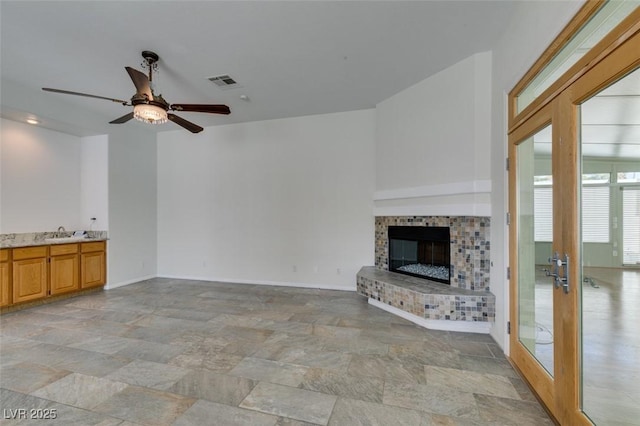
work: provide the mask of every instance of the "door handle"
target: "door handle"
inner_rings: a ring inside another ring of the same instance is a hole
[[[559,288],[562,286],[565,294],[569,294],[569,257],[566,253],[564,256],[564,259],[561,259],[558,252],[554,252],[553,256],[548,259],[549,263],[552,265],[553,271],[545,270],[545,275],[550,276],[554,278],[554,282],[555,288]],[[561,267],[564,273],[563,277],[560,273],[560,271]]]
[[[558,282],[557,281],[559,277],[559,268],[561,265],[561,263],[559,263],[559,254],[556,252],[554,252],[552,257],[548,258],[548,262],[550,263],[552,267],[552,271],[550,271],[546,269],[544,269],[546,277],[547,276],[554,277],[554,283]],[[556,284],[556,288],[557,288],[557,284]]]

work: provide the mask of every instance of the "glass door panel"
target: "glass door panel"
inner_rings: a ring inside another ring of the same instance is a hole
[[[549,125],[517,145],[517,254],[518,264],[517,268],[518,296],[517,300],[518,324],[518,340],[545,370],[552,377],[554,369],[553,312],[553,282],[547,274],[552,273],[548,260],[552,255],[553,219],[551,156],[551,126]]]
[[[637,173],[640,177],[640,70],[636,70],[584,102],[580,108],[580,149],[581,177],[580,181],[581,267],[580,309],[581,313],[581,396],[582,410],[596,425],[616,425],[637,424],[640,414],[640,334],[637,330],[640,322],[640,273],[634,253],[638,251],[640,212],[640,183],[634,181]]]

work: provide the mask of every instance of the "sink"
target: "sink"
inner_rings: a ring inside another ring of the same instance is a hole
[[[44,242],[55,243],[74,242],[81,241],[86,239],[86,236],[82,236],[80,237],[64,237],[46,238]]]

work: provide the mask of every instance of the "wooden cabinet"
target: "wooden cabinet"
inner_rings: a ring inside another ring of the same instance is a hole
[[[97,287],[106,284],[106,241],[92,241],[86,242],[0,249],[0,307],[4,308],[16,304],[41,300],[50,297]]]
[[[17,303],[29,301],[43,298],[47,296],[48,284],[48,278],[47,257],[48,247],[44,246],[13,249],[13,261],[12,265],[13,273],[13,293],[12,302]]]
[[[106,259],[105,242],[81,243],[81,281],[81,288],[88,288],[103,285],[106,283]]]
[[[80,265],[78,244],[63,244],[61,245],[52,245],[50,248],[50,294],[55,295],[64,293],[74,291],[79,289],[79,277]]]
[[[10,251],[9,249],[0,249],[0,307],[6,306],[11,303],[11,299],[10,274],[10,266],[11,266],[9,257]]]

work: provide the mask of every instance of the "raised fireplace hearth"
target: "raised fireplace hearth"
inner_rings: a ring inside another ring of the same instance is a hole
[[[489,333],[491,325],[495,320],[495,296],[489,292],[481,292],[457,288],[425,279],[403,275],[379,269],[375,267],[364,267],[357,273],[357,292],[369,299],[369,303],[423,326],[434,329]]]
[[[444,330],[489,333],[495,318],[495,297],[490,291],[490,218],[477,216],[376,216],[375,221],[375,266],[364,266],[357,274],[357,293],[367,297],[370,304],[428,328]],[[448,284],[442,279],[423,273],[423,265],[427,265],[427,269],[442,267],[448,272]]]

